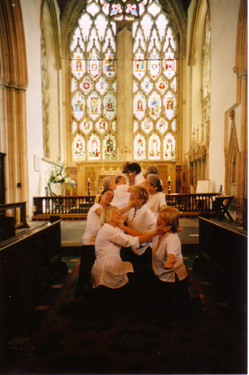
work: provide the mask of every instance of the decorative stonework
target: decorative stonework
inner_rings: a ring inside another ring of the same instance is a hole
[[[48,158],[50,157],[49,138],[49,105],[50,101],[49,90],[49,78],[47,68],[47,62],[46,49],[44,33],[43,29],[42,28],[41,37],[41,64],[42,86],[42,111],[43,133],[43,148],[44,156]]]

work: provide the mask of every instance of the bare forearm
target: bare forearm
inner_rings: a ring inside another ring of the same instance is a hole
[[[138,237],[138,236],[142,235],[142,233],[134,229],[130,228],[123,224],[122,224],[118,226],[120,227],[119,228],[123,230],[128,234],[132,236]]]
[[[150,242],[153,238],[154,237],[157,235],[158,235],[158,230],[153,230],[155,231],[148,232],[138,236],[140,244],[141,243],[146,242]]]

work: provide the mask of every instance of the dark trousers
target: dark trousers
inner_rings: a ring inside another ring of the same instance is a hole
[[[80,267],[78,280],[76,288],[75,295],[76,297],[85,296],[89,293],[92,288],[91,281],[91,271],[96,258],[95,253],[95,246],[93,245],[84,245],[81,250],[81,254]]]
[[[154,295],[157,300],[157,305],[160,310],[164,313],[172,317],[189,317],[194,316],[201,311],[201,301],[199,297],[191,298],[188,287],[188,280],[187,276],[184,280],[181,280],[181,282],[175,274],[176,282],[164,282],[156,278],[154,284],[154,288],[155,292]]]

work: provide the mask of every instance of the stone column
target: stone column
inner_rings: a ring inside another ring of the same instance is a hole
[[[7,88],[7,111],[8,133],[8,149],[7,158],[9,162],[9,191],[7,191],[8,198],[9,198],[7,202],[18,202],[17,185],[18,180],[17,172],[18,166],[17,155],[18,151],[17,138],[16,114],[16,87],[13,85]]]
[[[125,26],[117,35],[118,40],[117,47],[117,91],[119,94],[117,102],[117,146],[119,150],[119,160],[125,160],[125,156],[127,155],[127,160],[133,159],[133,81],[132,46],[132,33]],[[132,152],[125,154],[123,151],[125,146],[127,146],[127,150]],[[127,72],[124,76],[121,72]]]
[[[24,88],[21,88],[18,92],[18,113],[19,135],[19,142],[20,152],[19,156],[20,174],[21,189],[20,192],[20,201],[29,201],[28,166],[28,159],[27,140],[26,117],[26,92]],[[27,208],[27,214],[29,211],[27,206]]]

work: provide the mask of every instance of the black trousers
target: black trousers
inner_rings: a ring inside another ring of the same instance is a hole
[[[90,292],[92,288],[91,281],[91,271],[96,258],[95,253],[95,246],[93,245],[84,245],[81,250],[81,254],[80,267],[78,280],[75,292],[75,297],[80,297],[80,296],[84,297]]]
[[[201,301],[199,297],[191,298],[188,287],[188,277],[180,281],[175,274],[176,282],[164,282],[155,277],[154,288],[154,296],[157,300],[157,305],[159,309],[167,315],[178,317],[185,317],[194,316],[201,311]]]

